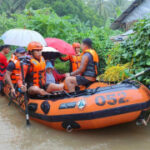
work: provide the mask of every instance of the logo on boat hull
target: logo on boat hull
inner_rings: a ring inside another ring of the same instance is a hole
[[[82,110],[86,105],[86,103],[84,99],[80,100],[77,104],[78,108]]]

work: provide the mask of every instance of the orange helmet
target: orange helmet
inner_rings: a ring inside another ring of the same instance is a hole
[[[73,48],[80,48],[80,43],[74,43],[72,44]]]
[[[28,45],[27,50],[29,51],[38,50],[42,50],[43,48],[43,46],[38,42],[30,42]]]

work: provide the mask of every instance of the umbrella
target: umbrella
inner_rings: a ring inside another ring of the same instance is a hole
[[[59,51],[51,47],[43,47],[42,53],[49,53],[54,52],[55,53],[59,53]]]
[[[60,57],[60,52],[57,50],[51,47],[43,47],[42,54],[46,61],[47,60],[54,60],[59,57]]]
[[[62,54],[71,55],[75,55],[75,51],[72,46],[73,45],[71,45],[64,41],[60,39],[54,38],[46,38],[45,40],[47,44],[47,46],[52,47],[56,49]]]
[[[35,31],[30,30],[26,29],[13,29],[6,31],[1,37],[1,38],[4,42],[4,44],[17,46],[26,47],[27,47],[30,42],[34,41],[39,42],[44,46],[46,46],[46,43],[44,39],[41,34]]]

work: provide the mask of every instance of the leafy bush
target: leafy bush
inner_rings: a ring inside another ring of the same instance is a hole
[[[70,62],[69,61],[65,62],[62,63],[60,59],[57,59],[55,62],[55,66],[56,70],[60,73],[68,73],[70,69]]]
[[[144,18],[146,19],[141,20],[135,24],[134,29],[135,32],[123,43],[117,47],[115,47],[110,51],[108,53],[109,56],[112,57],[111,61],[109,62],[111,65],[124,64],[129,63],[127,62],[132,62],[132,72],[135,74],[146,69],[146,68],[150,67],[150,19],[148,18]],[[138,78],[139,80],[145,84],[150,84],[149,74],[148,76],[148,74]]]
[[[117,64],[119,65],[108,67],[107,66],[105,73],[99,76],[98,78],[100,81],[113,82],[119,82],[127,78],[128,76],[129,78],[130,68],[129,70],[130,66],[130,63],[128,63],[124,65]]]

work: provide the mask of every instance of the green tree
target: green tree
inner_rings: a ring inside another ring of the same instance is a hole
[[[0,4],[0,13],[3,14],[1,13],[6,12],[6,13],[10,18],[11,14],[12,14],[18,11],[22,11],[25,7],[26,3],[30,0],[16,0],[18,1],[14,0],[2,0]]]
[[[101,19],[103,21],[103,25],[104,25],[108,22],[107,21],[113,18],[117,18],[126,8],[130,5],[131,1],[125,0],[106,0],[108,1],[104,0],[84,0],[85,4],[93,9]]]
[[[37,0],[30,0],[26,5],[27,10],[28,9],[31,8],[35,10],[46,7],[50,7],[50,5],[45,3],[43,2],[45,1]]]
[[[70,16],[76,18],[76,17],[80,19],[81,21],[86,22],[90,22],[88,23],[92,26],[93,25],[99,26],[103,23],[101,23],[101,19],[99,17],[90,7],[86,6],[82,0],[42,0],[44,1],[38,0],[30,0],[30,1],[26,6],[26,8],[38,9],[42,7],[50,7],[60,16]]]

